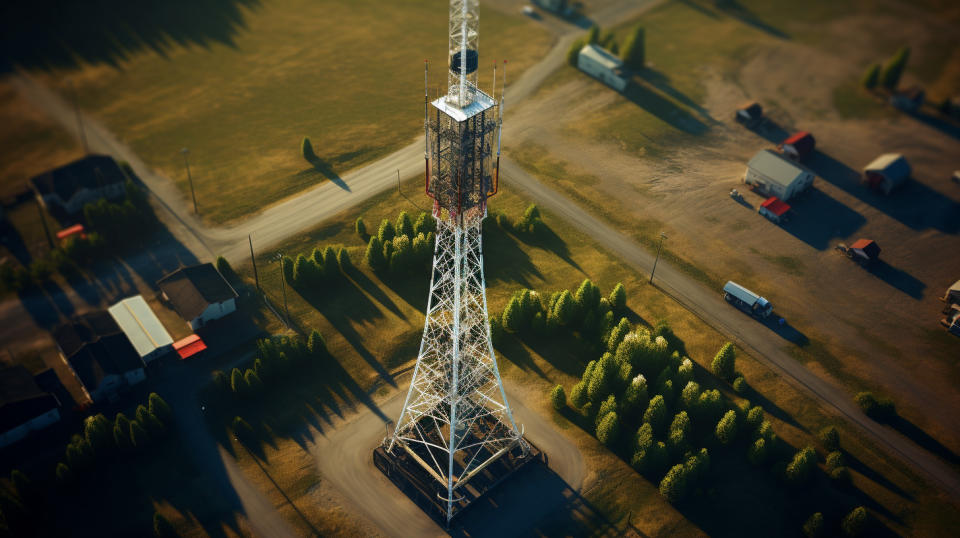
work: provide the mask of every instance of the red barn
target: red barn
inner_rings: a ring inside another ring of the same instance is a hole
[[[800,161],[804,159],[812,153],[815,147],[815,140],[812,134],[806,131],[801,131],[792,135],[777,147],[782,153],[792,159]]]

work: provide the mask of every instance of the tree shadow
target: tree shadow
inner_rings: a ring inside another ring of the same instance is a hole
[[[583,271],[580,267],[572,258],[568,247],[565,241],[559,236],[548,226],[541,226],[536,233],[531,233],[527,234],[514,232],[511,235],[528,246],[539,248],[553,253],[559,257],[565,262],[579,271]],[[497,258],[500,259],[500,253],[497,251]],[[502,264],[509,267],[509,264]]]
[[[960,125],[945,119],[937,115],[929,114],[921,108],[914,112],[908,112],[907,115],[918,122],[925,124],[946,134],[956,139],[960,139]]]
[[[904,417],[897,415],[893,419],[885,422],[890,426],[921,447],[954,466],[960,464],[960,457],[953,450],[949,448]]]
[[[768,117],[764,116],[760,123],[752,127],[746,127],[757,135],[774,144],[778,144],[784,141],[790,134],[784,127],[774,120]]]
[[[715,125],[721,123],[710,115],[709,111],[704,108],[698,103],[672,86],[668,76],[664,73],[658,70],[651,68],[645,68],[637,73],[639,77],[672,99],[693,110],[704,120],[709,123]]]
[[[529,278],[543,279],[543,275],[532,262],[529,255],[520,247],[518,239],[505,232],[493,223],[493,219],[486,219],[492,224],[484,226],[484,276],[488,283],[497,281],[506,282],[517,282],[521,287],[529,288],[533,286]],[[489,260],[496,259],[495,263]]]
[[[773,37],[784,40],[790,40],[791,36],[785,32],[765,22],[743,5],[737,0],[721,0],[714,3],[720,11],[729,16],[741,22],[768,34]]]
[[[844,458],[848,467],[853,470],[890,491],[908,500],[914,500],[914,496],[905,491],[886,477],[871,468],[857,458],[854,454],[844,451]]]
[[[547,375],[537,366],[533,358],[522,341],[516,336],[506,332],[495,347],[501,358],[505,358],[521,369],[525,371],[533,372],[542,379],[548,379]]]
[[[298,175],[308,172],[314,171],[320,174],[347,192],[351,192],[350,188],[345,182],[334,170],[327,162],[314,155],[313,157],[308,157],[307,159],[313,167],[312,169],[300,172]]]
[[[792,215],[790,219],[780,225],[787,232],[818,250],[826,250],[834,238],[845,238],[856,232],[867,222],[862,215],[816,188],[808,188],[801,195],[790,200]]]
[[[960,220],[956,217],[960,212],[960,205],[941,193],[914,179],[909,180],[888,196],[874,191],[861,183],[861,174],[847,165],[816,149],[804,163],[821,178],[861,201],[866,203],[914,230],[920,230],[932,228],[944,233],[955,234],[960,230]]]
[[[864,267],[867,271],[891,286],[916,299],[923,299],[923,292],[926,287],[924,283],[904,270],[893,267],[883,260],[879,259],[871,262]]]
[[[763,325],[768,328],[782,338],[800,347],[803,347],[809,344],[809,339],[806,335],[786,321],[781,325],[779,322],[780,316],[774,315],[767,318],[762,321]]]
[[[692,114],[684,107],[679,105],[645,83],[634,79],[622,93],[625,98],[654,116],[677,129],[690,134],[699,135],[704,133],[708,130],[708,126]]]
[[[348,272],[347,276],[353,283],[356,286],[372,296],[374,300],[378,302],[395,315],[402,319],[406,319],[405,315],[387,294],[375,283],[371,280],[359,269],[354,268]]]
[[[67,282],[74,291],[90,306],[96,306],[101,304],[101,294],[96,283],[92,280],[78,268],[64,272],[64,276]]]
[[[18,68],[51,70],[59,68],[77,68],[83,63],[94,65],[105,64],[118,69],[137,52],[151,50],[165,58],[172,47],[198,45],[207,49],[216,42],[235,47],[233,37],[245,27],[245,10],[259,8],[260,0],[150,0],[132,3],[115,0],[104,0],[94,3],[59,2],[50,0],[36,2],[15,2],[6,4],[0,22],[3,38],[0,42],[0,71],[11,72]]]

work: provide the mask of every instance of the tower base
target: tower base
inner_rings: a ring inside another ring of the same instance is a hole
[[[373,459],[375,466],[428,515],[443,527],[448,527],[447,510],[446,487],[442,485],[402,447],[394,446],[392,452],[382,445],[373,450]],[[454,499],[452,519],[461,514],[476,501],[495,488],[529,463],[536,460],[545,461],[545,455],[528,440],[522,439],[527,445],[527,450],[519,443],[506,452],[475,475],[463,487],[456,490],[459,496]]]

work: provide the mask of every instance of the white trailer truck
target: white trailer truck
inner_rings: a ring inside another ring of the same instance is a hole
[[[771,303],[764,298],[734,282],[728,281],[723,288],[724,294],[724,299],[745,312],[759,318],[766,318],[772,313],[773,307]]]

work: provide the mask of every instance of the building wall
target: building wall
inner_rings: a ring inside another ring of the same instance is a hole
[[[58,409],[54,408],[42,415],[38,416],[23,424],[17,427],[0,434],[0,447],[5,447],[26,437],[30,432],[39,430],[47,427],[55,423],[60,420],[60,414]]]
[[[598,79],[617,90],[622,91],[626,88],[627,80],[619,77],[613,72],[605,66],[596,62],[584,54],[580,54],[578,58],[578,68],[590,75]]]
[[[754,169],[748,167],[744,177],[744,183],[757,186],[761,192],[770,196],[776,196],[785,202],[812,185],[814,177],[811,173],[805,172],[798,178],[785,187],[772,181],[766,176]]]
[[[169,352],[173,349],[172,344],[165,346],[159,347],[155,349],[146,355],[141,358],[146,363],[152,362],[154,360],[164,355]]]
[[[211,321],[222,318],[236,310],[236,299],[232,298],[224,302],[211,304],[201,315],[190,322],[191,328],[195,330],[205,325]]]

